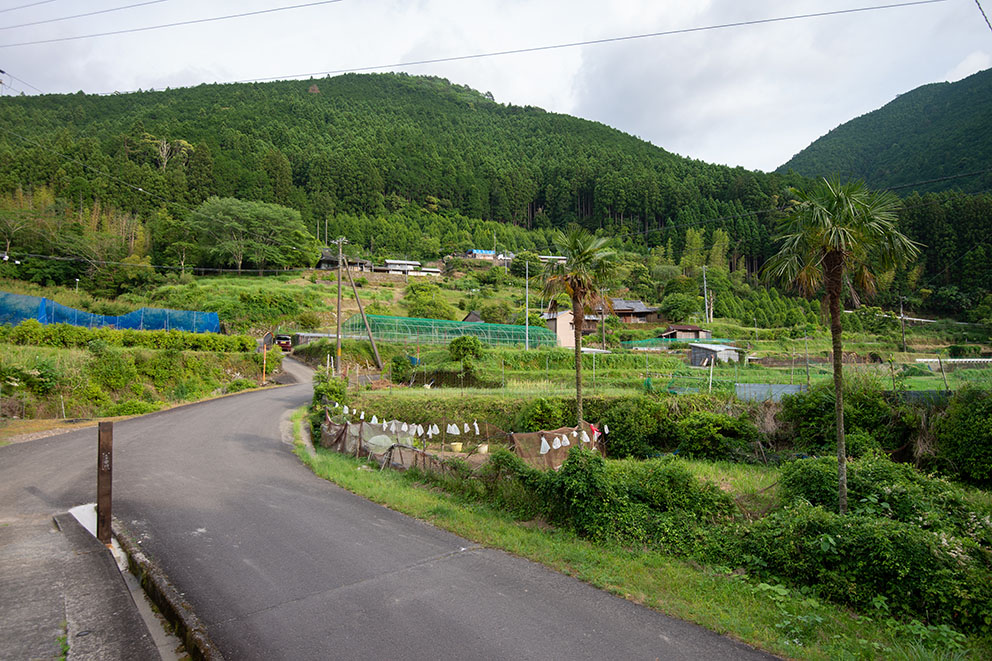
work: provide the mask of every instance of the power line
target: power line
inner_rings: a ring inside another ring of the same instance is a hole
[[[57,0],[41,0],[39,1],[30,3],[18,6],[2,9],[0,9],[0,13],[4,13],[16,10],[27,8],[50,3]]]
[[[992,23],[990,23],[988,18],[983,9],[979,1],[980,0],[974,0],[979,9],[986,23],[990,30],[992,30]]]
[[[7,44],[0,44],[0,48],[7,48],[31,45],[53,43],[140,32],[234,19],[318,6],[337,3],[344,0],[320,0],[314,2],[259,10],[206,18],[189,20],[170,23],[89,34]],[[924,0],[928,2],[941,2],[946,0]]]
[[[93,259],[75,256],[64,256],[10,252],[9,256],[23,262],[29,258],[54,261],[73,262],[84,262],[91,265],[114,266],[121,266],[169,270],[187,270],[197,272],[226,273],[256,274],[261,273],[290,273],[311,270],[311,267],[302,267],[275,269],[244,268],[240,270],[235,268],[205,267],[162,265]]]
[[[451,62],[517,54],[521,54],[643,39],[707,31],[824,17],[922,5],[941,3],[948,0],[915,0],[915,1],[794,15],[710,25],[640,34],[572,42],[464,55],[410,61],[325,71],[246,79],[231,82],[256,82],[282,79],[337,75],[347,73]]]
[[[13,79],[18,81],[27,86],[30,87],[40,93],[44,93],[42,90],[19,78],[10,73],[0,69],[0,74],[4,74],[9,76]]]
[[[14,25],[0,26],[0,30],[5,30],[33,26],[63,21],[115,12],[170,1],[168,0],[145,0],[147,1],[134,4],[94,11],[73,15],[35,21]]]

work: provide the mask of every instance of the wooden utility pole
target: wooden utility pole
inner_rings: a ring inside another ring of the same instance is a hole
[[[348,242],[344,237],[340,237],[333,242],[338,245],[337,302],[336,325],[336,347],[335,376],[340,377],[341,373],[342,342],[341,337],[342,288],[343,284],[342,273],[342,266],[343,258],[342,253],[343,245]]]
[[[346,264],[345,269],[363,321],[371,344],[374,356],[378,369],[383,370],[383,365],[373,335],[362,304],[352,275],[350,271],[350,266]]]
[[[97,525],[96,536],[99,541],[107,545],[111,544],[112,498],[113,431],[113,422],[104,421],[99,423],[98,430],[97,516]]]

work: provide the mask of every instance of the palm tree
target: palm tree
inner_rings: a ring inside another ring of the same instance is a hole
[[[778,240],[782,243],[778,251],[765,266],[765,274],[797,285],[805,294],[813,294],[823,288],[829,313],[833,355],[837,445],[839,468],[839,511],[843,514],[847,509],[846,449],[844,436],[841,305],[843,285],[848,278],[868,296],[875,292],[875,279],[872,269],[888,270],[919,255],[919,246],[896,229],[896,217],[899,201],[893,193],[869,191],[862,181],[843,183],[825,179],[807,192],[793,191],[798,202],[789,215],[780,221]]]
[[[561,293],[567,294],[571,300],[574,325],[577,417],[579,426],[583,420],[581,372],[581,361],[582,331],[586,308],[599,299],[599,287],[614,270],[614,252],[607,248],[608,238],[596,237],[582,229],[576,228],[567,233],[557,230],[551,240],[560,255],[566,257],[565,261],[553,261],[546,264],[543,274],[544,291],[549,297]]]

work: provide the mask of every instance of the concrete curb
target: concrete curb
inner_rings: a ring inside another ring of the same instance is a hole
[[[191,606],[173,586],[164,572],[143,550],[137,543],[133,536],[120,520],[114,517],[112,526],[113,532],[122,548],[128,555],[130,571],[137,577],[144,591],[170,624],[175,627],[176,634],[183,642],[190,657],[197,661],[223,661],[224,657],[209,638],[206,628],[193,611]]]

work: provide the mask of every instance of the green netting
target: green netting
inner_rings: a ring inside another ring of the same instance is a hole
[[[557,346],[557,337],[548,329],[543,327],[466,322],[432,319],[399,317],[378,315],[366,315],[374,338],[383,341],[426,344],[446,344],[456,337],[471,335],[490,345],[524,345],[527,337],[530,347]],[[353,315],[342,324],[342,335],[360,339],[366,337],[366,331],[360,315]]]

